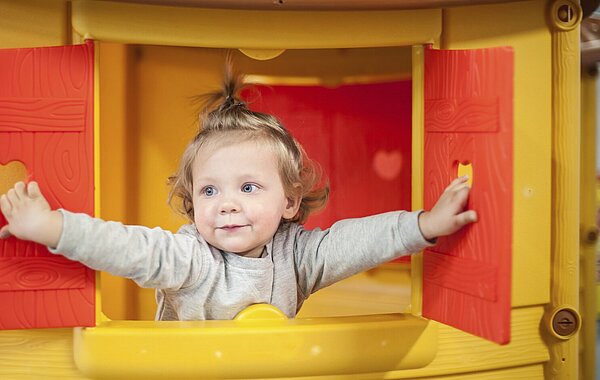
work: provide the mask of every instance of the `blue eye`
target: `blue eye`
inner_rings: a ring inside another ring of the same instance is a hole
[[[202,189],[202,193],[206,196],[210,197],[215,195],[217,192],[216,188],[212,186],[207,186]]]
[[[241,189],[243,193],[250,193],[258,189],[258,186],[254,184],[250,183],[247,183],[243,185]]]

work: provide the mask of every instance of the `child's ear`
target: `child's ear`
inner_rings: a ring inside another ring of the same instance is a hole
[[[283,213],[283,219],[289,220],[296,216],[300,206],[301,200],[299,197],[288,197],[287,200],[287,204],[285,209]]]
[[[293,187],[294,187],[294,192],[293,190],[294,195],[287,196],[287,204],[283,214],[283,219],[289,220],[295,217],[299,209],[301,202],[301,189],[302,185],[299,183],[295,183]]]

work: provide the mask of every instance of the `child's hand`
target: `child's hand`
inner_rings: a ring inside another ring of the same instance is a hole
[[[470,189],[467,183],[468,176],[462,176],[452,181],[442,194],[432,209],[428,212],[421,213],[419,217],[419,226],[423,235],[427,240],[431,240],[440,236],[450,235],[469,223],[477,221],[477,213],[473,210],[464,210],[466,205]]]
[[[5,194],[0,197],[0,209],[7,220],[9,224],[0,228],[0,238],[7,238],[12,235],[20,239],[32,241],[51,247],[55,248],[62,232],[62,214],[56,211],[52,211],[47,201],[41,193],[37,183],[31,181],[27,186],[22,182],[17,182],[14,187]]]

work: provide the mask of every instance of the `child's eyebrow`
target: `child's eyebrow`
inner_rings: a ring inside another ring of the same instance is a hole
[[[256,174],[245,174],[240,176],[239,175],[239,180],[243,182],[246,181],[259,181],[264,180],[264,175]]]
[[[264,181],[266,176],[261,173],[245,173],[235,177],[234,180],[241,183],[246,182],[257,182]],[[200,183],[204,184],[209,183],[216,183],[220,181],[217,178],[209,176],[200,176],[193,179],[193,184],[197,184]]]
[[[211,177],[205,177],[199,176],[201,177],[194,177],[192,181],[193,185],[199,184],[200,183],[204,184],[209,183],[214,183],[218,181],[215,178]]]

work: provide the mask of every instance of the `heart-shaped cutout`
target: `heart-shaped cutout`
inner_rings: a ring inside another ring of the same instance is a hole
[[[8,190],[12,188],[16,182],[21,181],[26,181],[28,177],[27,169],[24,164],[19,161],[12,161],[5,165],[0,165],[0,195],[5,194]],[[0,227],[7,223],[4,217],[0,211]]]
[[[400,173],[402,169],[403,163],[403,158],[401,152],[396,150],[392,151],[379,150],[375,154],[373,158],[372,165],[374,170],[379,177],[385,180],[391,181],[397,178]]]
[[[27,169],[23,163],[19,161],[12,161],[5,165],[0,165],[0,194],[5,194],[8,190],[12,188],[16,182],[21,181],[26,181],[28,177]]]

